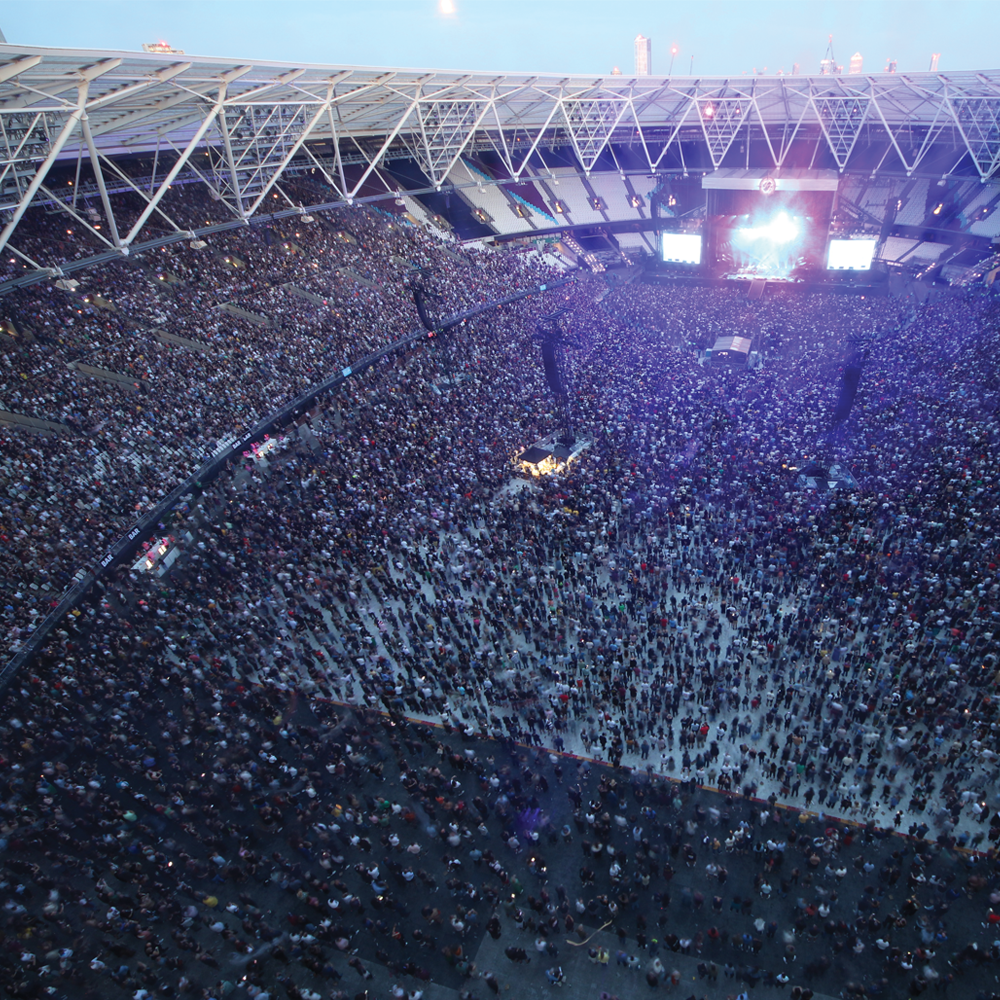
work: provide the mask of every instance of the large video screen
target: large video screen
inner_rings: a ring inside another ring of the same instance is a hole
[[[661,243],[662,261],[670,263],[677,263],[697,265],[701,263],[702,241],[701,235],[664,232],[661,235]]]
[[[828,261],[827,265],[828,269],[855,270],[869,270],[877,241],[874,237],[863,239],[831,239],[829,243]]]

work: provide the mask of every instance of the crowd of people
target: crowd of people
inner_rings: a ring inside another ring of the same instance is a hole
[[[4,315],[17,335],[0,346],[0,409],[56,424],[66,432],[26,437],[20,428],[0,431],[0,452],[9,503],[1,513],[0,574],[11,583],[2,612],[5,652],[15,651],[45,615],[83,561],[89,561],[196,470],[208,456],[286,402],[344,366],[420,327],[408,279],[420,269],[433,269],[433,283],[456,314],[549,278],[551,269],[521,254],[447,252],[411,227],[373,213],[348,211],[289,228],[226,234],[202,250],[171,246],[94,272],[72,293],[49,284],[16,291],[4,298]]]
[[[276,451],[233,464],[167,524],[178,558],[163,575],[125,563],[61,624],[10,689],[1,719],[0,883],[5,894],[3,986],[11,996],[339,997],[365,988],[415,998],[437,983],[481,998],[515,974],[561,986],[574,956],[635,971],[643,988],[676,988],[681,969],[794,991],[907,997],[932,987],[990,998],[999,952],[997,661],[991,645],[998,614],[995,298],[978,289],[934,304],[786,289],[751,304],[738,288],[655,285],[578,275],[575,282],[478,316],[449,335],[386,358],[281,435]],[[450,315],[554,276],[536,255],[476,250],[471,267],[400,221],[351,209],[268,236],[252,233],[95,271],[75,294],[32,287],[3,302],[9,319],[36,339],[6,347],[2,408],[69,427],[47,438],[5,428],[4,564],[8,652],[23,642],[76,570],[189,473],[212,448],[323,377],[418,326],[408,282],[423,267]],[[515,458],[562,420],[545,383],[535,333],[539,317],[562,308],[569,415],[585,450],[550,475],[532,476]],[[723,332],[752,332],[764,365],[741,373],[704,366],[698,352]],[[847,422],[831,427],[844,358],[865,353],[861,391]],[[809,460],[850,468],[857,490],[808,490],[793,471]],[[135,377],[136,388],[66,371],[70,361]]]

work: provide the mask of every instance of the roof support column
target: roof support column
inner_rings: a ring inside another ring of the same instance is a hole
[[[347,184],[341,155],[339,147],[339,137],[333,112],[333,104],[331,103],[327,108],[331,133],[335,163],[341,183],[341,192],[342,196],[346,196],[347,190]],[[335,189],[337,185],[332,185]]]
[[[106,218],[111,232],[112,241],[117,248],[122,246],[116,221],[107,191],[102,169],[100,165],[99,158],[89,125],[88,117],[85,112],[81,119],[81,125],[88,150],[92,168],[94,172]]]
[[[230,179],[236,199],[236,207],[240,218],[246,220],[247,214],[244,203],[230,137],[225,107],[221,106],[218,116],[220,130],[222,137],[225,156],[230,175]]]

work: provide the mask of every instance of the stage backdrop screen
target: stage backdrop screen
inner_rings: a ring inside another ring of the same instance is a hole
[[[661,232],[661,240],[662,260],[665,262],[698,265],[701,261],[702,237],[697,234],[687,234],[668,232]]]
[[[851,240],[839,239],[831,239],[829,243],[828,264],[828,269],[855,270],[869,270],[877,242],[876,238]]]

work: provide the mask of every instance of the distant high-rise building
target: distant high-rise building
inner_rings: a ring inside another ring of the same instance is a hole
[[[856,52],[850,59],[849,68],[849,75],[860,75],[862,72],[863,62],[863,58],[860,52]]]
[[[888,60],[885,69],[886,73],[897,73],[897,60]]]
[[[639,34],[635,39],[635,74],[638,76],[646,76],[651,75],[651,40]]]
[[[619,76],[623,74],[618,66],[614,66],[610,75]]]
[[[932,72],[937,72],[940,53],[935,53],[931,55],[930,70]]]

